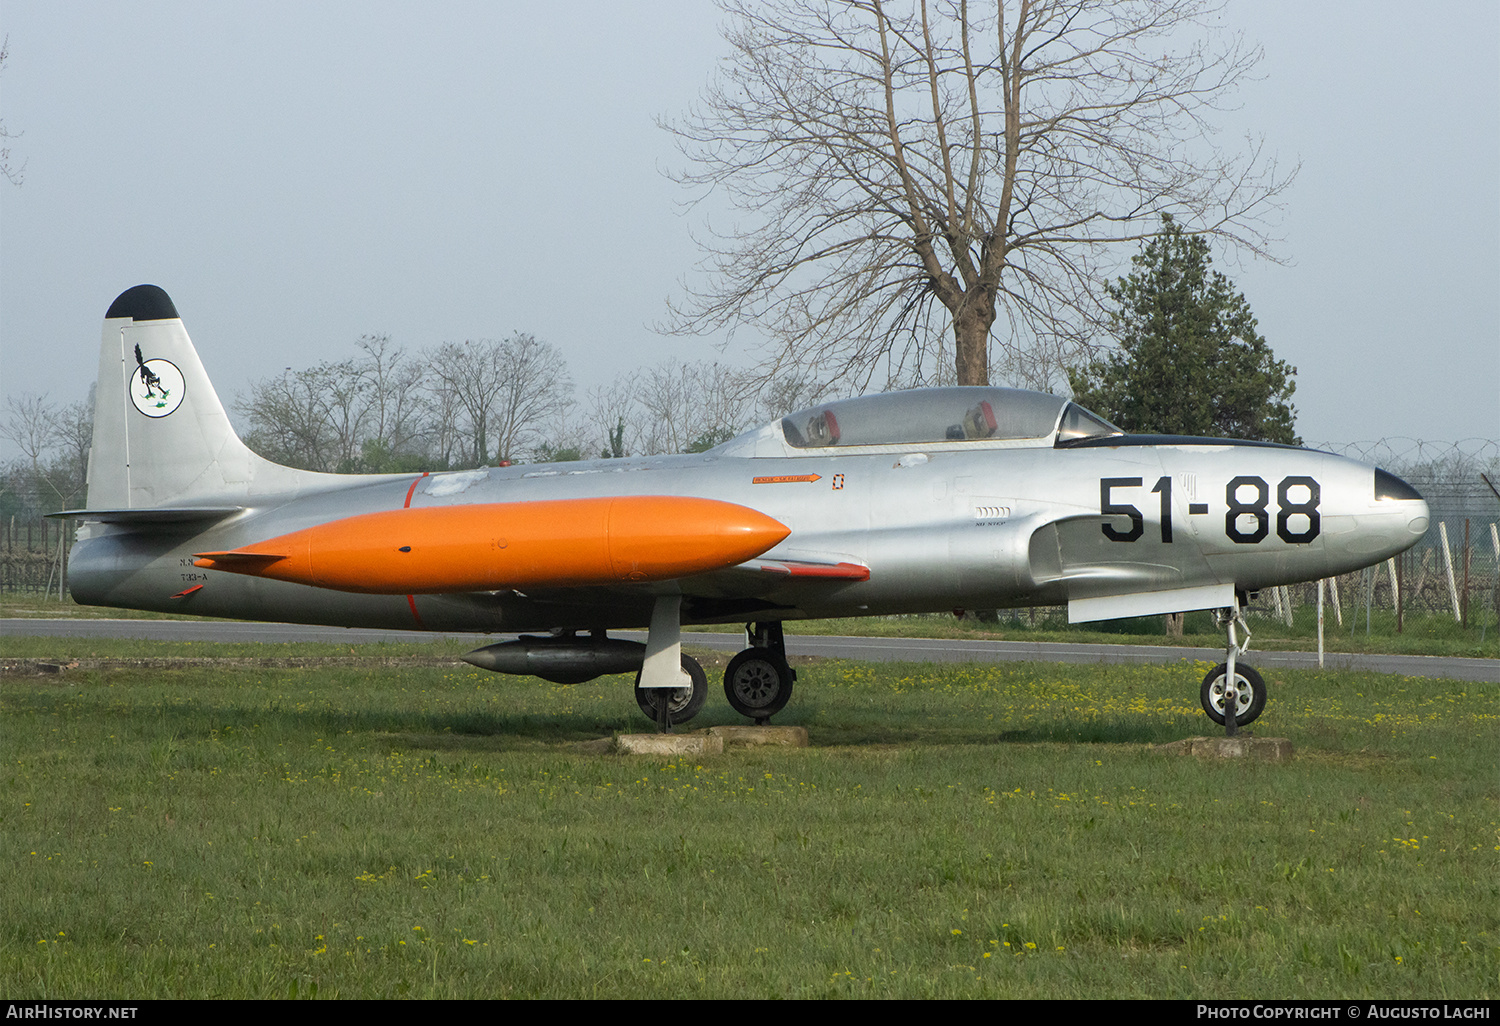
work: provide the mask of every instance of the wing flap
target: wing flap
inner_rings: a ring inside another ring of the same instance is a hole
[[[46,514],[48,518],[69,519],[107,523],[145,526],[184,523],[217,521],[243,511],[245,507],[237,506],[128,508],[120,509],[81,509],[67,510]]]

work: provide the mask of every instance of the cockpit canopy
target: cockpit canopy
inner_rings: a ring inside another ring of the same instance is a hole
[[[858,397],[829,403],[788,415],[780,423],[787,445],[797,449],[915,444],[970,440],[1051,440],[1056,432],[1060,441],[1122,433],[1120,429],[1081,407],[1058,396],[1019,389],[982,387],[948,387],[910,390]]]

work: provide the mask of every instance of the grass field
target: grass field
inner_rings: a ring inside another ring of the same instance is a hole
[[[1290,737],[1299,752],[1290,764],[1209,764],[1152,751],[1150,745],[1210,731],[1195,699],[1201,666],[905,666],[826,661],[802,664],[794,702],[776,721],[807,726],[814,748],[677,761],[596,753],[588,742],[647,727],[621,677],[568,688],[447,666],[243,666],[79,671],[0,682],[0,855],[10,866],[0,898],[0,990],[4,997],[1104,997],[1493,997],[1500,993],[1500,777],[1496,770],[1500,686],[1331,672],[1279,672],[1256,734]],[[719,696],[693,726],[737,721]]]

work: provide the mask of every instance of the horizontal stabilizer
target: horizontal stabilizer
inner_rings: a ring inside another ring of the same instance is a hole
[[[115,524],[150,525],[216,521],[243,511],[243,506],[213,506],[209,507],[169,507],[110,509],[83,509],[67,510],[46,514],[50,518],[63,518]]]

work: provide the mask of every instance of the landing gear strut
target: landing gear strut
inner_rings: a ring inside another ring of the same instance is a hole
[[[747,639],[750,646],[732,659],[725,671],[724,688],[727,701],[739,713],[754,720],[757,725],[765,725],[771,716],[780,711],[790,699],[796,674],[787,662],[783,629],[781,621],[746,624]]]
[[[707,677],[698,661],[680,651],[680,594],[665,594],[657,597],[653,606],[650,627],[635,690],[636,700],[641,710],[656,723],[660,732],[667,733],[672,724],[687,722],[703,708],[707,693]]]
[[[659,731],[667,733],[672,725],[684,723],[696,716],[706,703],[708,686],[706,673],[696,659],[683,653],[680,658],[682,670],[691,680],[691,685],[672,688],[635,686],[635,697],[641,711],[657,725]]]
[[[1226,727],[1226,736],[1236,736],[1238,726],[1250,725],[1261,714],[1267,701],[1267,691],[1263,678],[1252,666],[1236,661],[1249,650],[1250,631],[1242,613],[1241,593],[1236,592],[1233,606],[1215,612],[1216,621],[1227,630],[1226,662],[1217,666],[1204,677],[1200,693],[1201,703],[1210,720]],[[1236,635],[1236,627],[1243,631],[1244,641],[1240,642]]]

